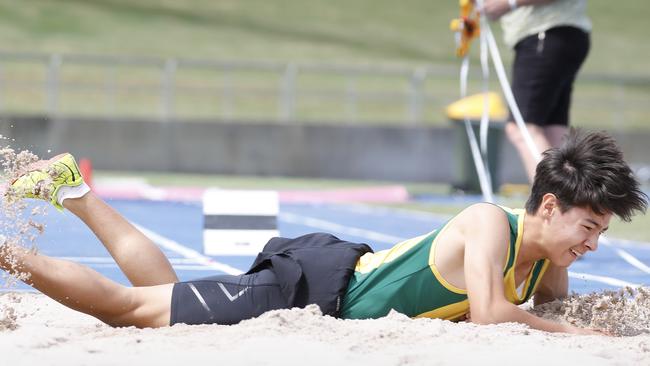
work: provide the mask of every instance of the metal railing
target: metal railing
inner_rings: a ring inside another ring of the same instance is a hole
[[[210,121],[219,120],[297,122],[366,123],[438,124],[445,121],[444,107],[458,97],[458,65],[396,66],[281,63],[257,61],[221,61],[87,55],[0,52],[0,114],[45,114],[53,117],[70,116],[87,116],[113,118],[145,118],[163,121],[192,119]],[[574,121],[584,120],[602,127],[615,126],[631,127],[645,125],[644,117],[649,113],[650,82],[648,78],[626,78],[598,75],[585,75],[580,77],[573,107]],[[480,76],[477,71],[470,87],[479,92]]]

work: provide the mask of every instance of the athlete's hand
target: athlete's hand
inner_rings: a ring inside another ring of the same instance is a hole
[[[582,328],[573,326],[569,326],[567,333],[575,334],[580,335],[589,335],[610,336],[614,336],[613,334],[608,331],[603,329],[591,328]]]
[[[511,10],[509,5],[508,0],[483,0],[483,8],[479,10],[484,14],[491,20],[496,20]]]
[[[471,322],[471,314],[469,311],[458,319],[460,320],[458,321]]]

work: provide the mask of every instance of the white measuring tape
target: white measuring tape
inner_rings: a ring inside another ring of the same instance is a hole
[[[469,142],[483,197],[486,202],[494,202],[492,183],[489,170],[487,141],[489,128],[489,98],[488,94],[489,86],[489,57],[490,55],[498,77],[503,93],[517,125],[532,156],[539,162],[541,159],[541,155],[526,126],[511,89],[499,51],[486,16],[480,12],[480,56],[483,79],[482,87],[484,96],[484,105],[480,122],[480,148],[468,117],[466,114],[464,120],[465,127]],[[465,54],[461,63],[460,76],[460,98],[466,98],[470,63],[468,54]],[[482,8],[484,0],[477,0],[476,4],[478,9]]]

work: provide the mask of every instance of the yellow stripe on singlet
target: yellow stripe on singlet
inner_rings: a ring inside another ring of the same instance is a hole
[[[435,277],[441,285],[450,291],[458,294],[467,295],[467,290],[459,288],[453,285],[446,280],[439,271],[435,263],[435,256],[438,240],[454,220],[457,217],[454,217],[446,223],[444,227],[440,231],[434,240],[431,246],[430,251],[428,264]]]
[[[540,272],[536,279],[535,283],[530,284],[533,279],[533,272],[537,264],[533,263],[521,289],[521,293],[517,290],[517,286],[515,276],[516,262],[520,249],[523,238],[524,220],[526,213],[524,209],[512,209],[504,206],[500,206],[504,211],[517,216],[517,231],[515,245],[514,244],[515,250],[513,256],[514,263],[513,263],[504,276],[504,285],[505,295],[509,302],[516,304],[520,304],[526,301],[526,292],[534,293],[550,262],[545,260]],[[508,251],[508,255],[506,258],[506,266],[504,270],[506,269],[511,255],[509,246]]]
[[[416,245],[426,237],[437,230],[435,230],[430,233],[406,240],[389,249],[388,249],[374,253],[370,252],[363,255],[359,260],[354,271],[364,274],[368,273],[375,269],[379,268],[383,264],[389,263],[398,258]]]
[[[469,307],[469,303],[467,299],[466,300],[441,307],[415,316],[415,318],[424,318],[441,319],[448,320],[452,321],[457,320],[466,314]]]

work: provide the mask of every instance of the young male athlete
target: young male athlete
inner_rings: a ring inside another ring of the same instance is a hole
[[[31,275],[27,283],[70,308],[89,314],[113,326],[161,327],[179,323],[195,324],[204,323],[234,324],[269,310],[316,303],[328,314],[344,318],[379,318],[393,309],[412,317],[426,317],[456,320],[467,318],[478,324],[517,322],[545,331],[584,334],[601,334],[598,330],[583,329],[542,319],[517,307],[533,296],[536,304],[567,296],[567,267],[583,254],[597,249],[599,236],[607,230],[612,214],[628,222],[636,211],[646,211],[647,200],[613,139],[604,133],[572,134],[563,147],[547,150],[537,169],[531,195],[524,210],[512,210],[489,204],[475,204],[464,210],[439,229],[398,244],[390,250],[373,253],[363,244],[345,243],[328,234],[314,234],[295,239],[274,238],[258,257],[248,273],[238,276],[221,275],[195,281],[179,282],[168,260],[150,240],[87,188],[72,155],[66,154],[35,164],[29,172],[12,183],[9,195],[50,200],[57,207],[67,209],[81,219],[101,240],[134,287],[123,286],[82,265],[41,255],[8,243],[0,248],[0,268],[10,272],[26,272]]]

